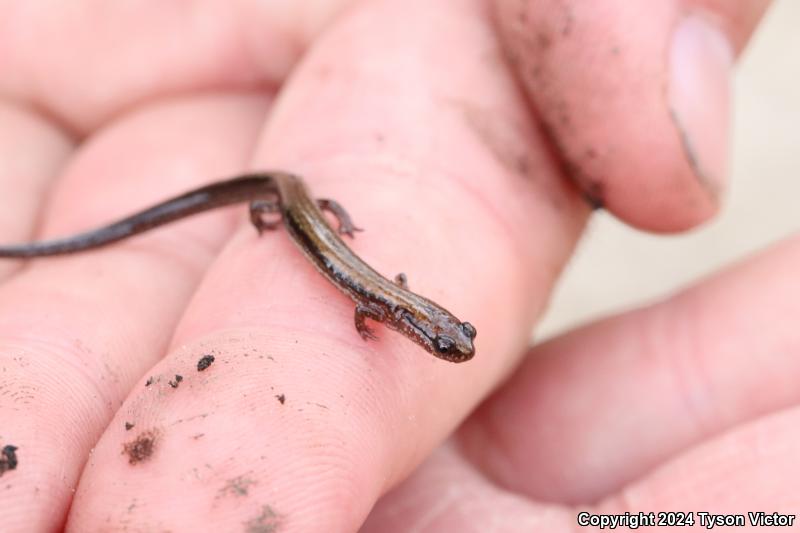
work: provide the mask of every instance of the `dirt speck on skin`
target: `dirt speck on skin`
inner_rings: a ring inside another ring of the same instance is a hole
[[[167,383],[173,388],[177,388],[182,380],[183,380],[183,376],[178,374],[176,374],[174,378],[174,380],[171,380]]]
[[[263,505],[261,509],[260,514],[244,523],[244,533],[274,533],[278,532],[281,525],[281,517],[268,505]]]
[[[719,187],[710,179],[701,166],[695,144],[684,125],[682,120],[678,112],[674,108],[670,106],[668,110],[670,118],[676,129],[688,164],[701,185],[708,191],[713,198],[720,198],[720,193]]]
[[[210,354],[206,354],[199,359],[197,363],[197,371],[201,372],[205,370],[210,367],[215,360],[214,356]]]
[[[284,404],[286,399],[284,394],[279,394],[275,396],[278,401],[283,405]]]
[[[134,465],[148,460],[154,452],[158,438],[158,432],[151,429],[140,433],[135,439],[124,444],[122,453],[128,456],[129,464]]]
[[[135,424],[130,422],[125,422],[125,430],[128,431],[133,428]]]
[[[584,175],[580,183],[582,188],[583,196],[585,200],[593,210],[603,209],[605,205],[605,187],[602,181],[593,180]]]
[[[18,465],[18,459],[16,455],[17,446],[11,445],[7,445],[2,448],[2,458],[0,458],[0,477],[7,471],[16,469]]]
[[[606,204],[605,198],[607,193],[604,180],[589,173],[585,168],[593,163],[597,158],[597,150],[589,147],[583,154],[583,158],[573,158],[560,140],[560,136],[556,133],[557,128],[545,120],[541,120],[539,126],[544,136],[550,140],[550,147],[554,160],[558,162],[560,168],[560,172],[574,183],[582,193],[585,200],[593,210],[603,209]]]
[[[218,497],[223,497],[229,495],[240,497],[247,496],[249,492],[249,488],[257,483],[256,480],[243,475],[227,480],[226,484],[219,491]]]

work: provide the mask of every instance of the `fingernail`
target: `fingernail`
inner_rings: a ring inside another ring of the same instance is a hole
[[[670,52],[670,75],[668,93],[670,112],[684,151],[684,155],[703,186],[716,198],[723,189],[727,181],[731,86],[733,51],[729,42],[718,29],[699,17],[690,16],[683,19],[677,26],[673,34]]]

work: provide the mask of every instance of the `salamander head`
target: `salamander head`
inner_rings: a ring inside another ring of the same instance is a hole
[[[475,352],[473,340],[475,339],[477,333],[475,327],[468,322],[460,322],[456,321],[451,327],[441,328],[434,337],[430,338],[430,346],[429,351],[437,357],[452,362],[463,362],[472,358]]]
[[[386,322],[387,326],[402,332],[409,338],[435,356],[446,361],[458,363],[470,360],[475,354],[474,340],[477,333],[475,327],[468,322],[462,322],[446,310],[427,301],[425,305],[417,306],[414,311],[404,308],[395,309],[396,320],[390,320]]]

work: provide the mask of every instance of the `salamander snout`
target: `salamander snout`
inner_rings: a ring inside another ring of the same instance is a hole
[[[472,358],[475,352],[473,341],[477,334],[476,328],[468,322],[461,322],[449,334],[445,333],[441,333],[433,340],[434,354],[440,358],[452,362],[463,362]]]

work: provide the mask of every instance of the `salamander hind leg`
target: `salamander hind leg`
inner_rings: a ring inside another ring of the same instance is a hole
[[[281,223],[281,219],[280,215],[276,220],[264,220],[264,214],[270,214],[281,213],[281,206],[277,200],[255,200],[250,203],[250,218],[251,222],[260,235],[266,230],[275,230]]]
[[[338,222],[338,233],[347,235],[353,239],[355,231],[363,231],[363,229],[356,227],[348,213],[338,202],[330,199],[318,199],[317,203],[320,209],[329,212],[335,216]]]
[[[378,308],[365,304],[358,303],[355,308],[354,320],[356,329],[360,336],[365,340],[377,340],[378,338],[374,333],[372,329],[367,326],[365,320],[368,318],[378,321],[383,321],[385,318],[384,313]]]

